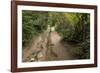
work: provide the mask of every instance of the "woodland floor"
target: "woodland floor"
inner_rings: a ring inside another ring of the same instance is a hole
[[[35,38],[34,42],[33,42],[31,47],[25,47],[23,50],[23,56],[22,59],[23,57],[23,62],[27,62],[38,61],[54,61],[58,60],[56,61],[61,60],[73,60],[78,58],[76,56],[75,58],[73,51],[74,53],[75,48],[79,47],[78,46],[74,44],[72,44],[66,43],[66,44],[61,42],[61,37],[56,31],[52,31],[54,32],[51,32],[50,38],[51,36],[50,41],[52,42],[51,46],[53,46],[49,49],[47,49],[47,44],[46,46],[47,42],[47,33],[45,33],[40,36],[36,38]]]

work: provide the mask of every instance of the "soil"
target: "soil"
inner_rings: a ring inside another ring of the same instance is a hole
[[[65,44],[61,42],[62,38],[61,37],[56,31],[52,31],[50,34],[50,36],[48,32],[46,32],[42,34],[38,37],[34,39],[33,37],[33,42],[31,46],[32,47],[25,47],[23,50],[23,62],[27,62],[40,61],[55,61],[58,60],[56,61],[61,60],[69,60],[76,59],[73,55],[73,50],[78,47],[76,45],[70,44],[65,43]],[[48,45],[48,41],[49,39],[49,43]]]

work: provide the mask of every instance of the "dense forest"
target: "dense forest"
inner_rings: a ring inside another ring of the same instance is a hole
[[[34,40],[46,31],[47,31],[48,27],[51,29],[52,28],[54,28],[56,32],[60,35],[61,39],[61,43],[66,44],[72,45],[76,45],[78,47],[73,48],[71,51],[71,52],[74,58],[75,56],[77,60],[78,59],[89,59],[90,57],[90,14],[86,13],[81,13],[65,12],[53,12],[37,11],[31,11],[23,10],[22,13],[22,29],[23,27],[22,31],[23,31],[22,37],[23,51],[27,46],[30,47],[32,46],[33,39],[34,37]]]

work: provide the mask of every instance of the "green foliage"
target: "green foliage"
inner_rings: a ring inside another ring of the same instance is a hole
[[[67,20],[68,18],[67,23],[68,24],[64,23],[62,24],[64,25],[59,24],[61,25],[57,27],[57,31],[60,33],[64,40],[78,42],[83,41],[85,36],[89,35],[88,34],[84,36],[84,34],[89,33],[90,27],[89,18],[89,14],[77,13],[64,13],[64,14],[66,18]],[[85,24],[85,32],[82,31],[84,31],[83,27],[84,23],[82,19],[83,16],[87,17],[84,19],[86,19]]]
[[[79,43],[79,47],[80,45],[79,49],[80,47],[80,58],[83,59],[89,59],[90,57],[90,38],[89,34],[86,38],[86,40],[81,43]]]
[[[67,42],[71,42],[75,44],[75,43],[80,45],[78,45],[79,47],[74,49],[73,51],[74,55],[76,55],[78,58],[83,59],[88,59],[90,56],[90,15],[86,13],[64,13],[64,14],[63,18],[64,16],[67,20],[67,21],[63,23],[58,25],[56,29],[58,32],[62,37],[63,41],[67,43]]]
[[[22,18],[23,24],[22,29],[23,27],[23,44],[24,46],[29,44],[32,40],[32,38],[36,37],[37,36],[45,30],[46,30],[47,26],[46,23],[47,25],[47,14],[45,14],[40,12],[36,13],[38,12],[27,11],[23,11],[22,15],[23,17]]]
[[[22,36],[23,42],[23,46],[27,46],[28,45],[32,42],[32,38],[34,38],[38,36],[46,30],[47,30],[48,25],[50,25],[50,27],[54,26],[56,30],[60,35],[61,36],[63,41],[66,42],[76,42],[74,43],[79,44],[79,47],[75,49],[74,53],[79,56],[81,57],[78,57],[83,59],[84,57],[84,59],[89,58],[90,54],[89,56],[90,46],[89,47],[90,43],[90,14],[86,13],[74,13],[62,12],[64,13],[60,12],[47,12],[31,11],[23,10],[22,13],[22,23],[23,21],[22,25],[23,24],[22,26],[23,30],[22,28],[23,32]]]

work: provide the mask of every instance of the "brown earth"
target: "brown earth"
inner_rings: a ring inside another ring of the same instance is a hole
[[[38,61],[47,61],[62,60],[68,60],[75,59],[72,54],[72,50],[75,48],[77,48],[77,46],[73,45],[65,44],[61,43],[61,38],[59,34],[57,32],[53,31],[50,33],[50,36],[48,32],[46,32],[43,34],[42,34],[38,37],[34,39],[33,40],[32,46],[30,47],[25,47],[23,50],[23,62],[27,62]]]

